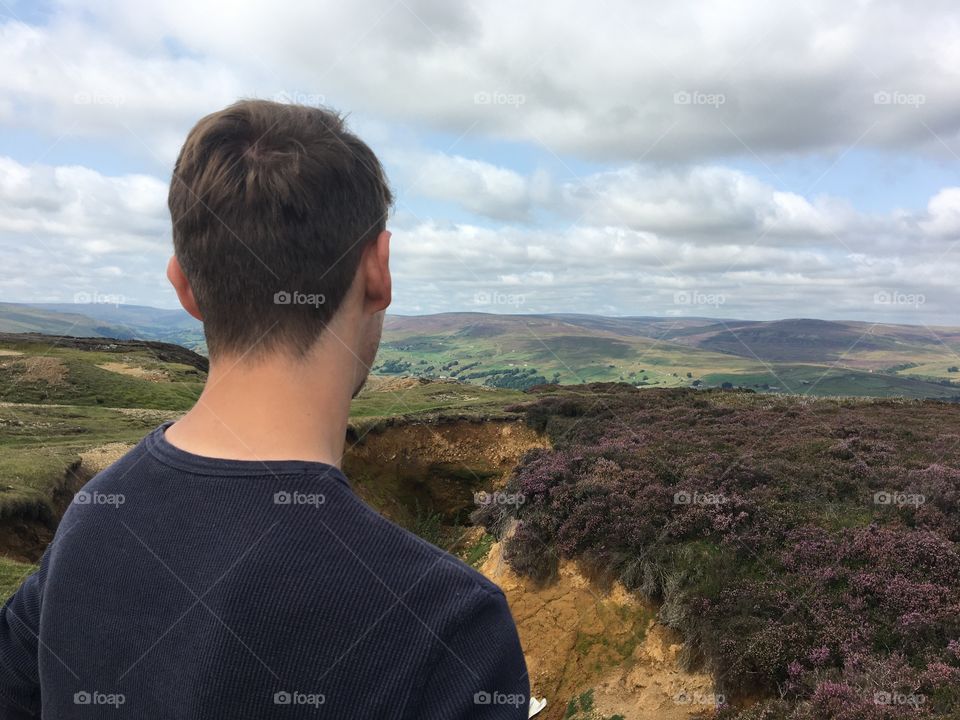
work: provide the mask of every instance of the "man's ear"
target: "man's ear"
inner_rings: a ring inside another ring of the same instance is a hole
[[[391,235],[390,231],[384,230],[375,240],[366,247],[361,258],[360,270],[363,274],[365,295],[364,300],[364,310],[371,314],[385,310],[390,304],[392,300],[392,280],[389,267],[389,246]]]
[[[175,255],[170,258],[167,268],[167,277],[174,288],[181,304],[186,311],[197,320],[204,321],[196,302],[193,292],[176,256]]]

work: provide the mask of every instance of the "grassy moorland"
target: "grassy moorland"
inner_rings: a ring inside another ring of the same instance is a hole
[[[18,562],[7,558],[0,558],[0,598],[5,599],[14,593],[24,580],[37,569],[36,565]]]
[[[428,418],[432,413],[443,412],[446,417],[454,414],[464,418],[490,419],[504,414],[503,407],[526,398],[524,392],[503,388],[496,388],[453,382],[429,382],[424,379],[410,378],[393,379],[371,376],[363,390],[352,402],[350,414],[351,425],[355,432],[369,431],[371,425],[387,423],[393,419],[415,415]]]
[[[62,496],[76,480],[70,470],[78,465],[82,453],[114,443],[133,444],[160,423],[177,417],[197,400],[205,377],[206,359],[178,346],[99,339],[54,338],[42,336],[0,335],[0,521],[37,523],[53,528]],[[415,379],[383,379],[372,377],[368,386],[352,405],[351,429],[355,438],[407,416],[433,418],[441,414],[473,419],[492,418],[503,414],[503,407],[525,397],[518,391],[454,383],[428,383]],[[31,566],[0,557],[0,594],[12,590]],[[438,520],[426,508],[417,520],[426,535]]]
[[[0,334],[0,402],[181,410],[189,408],[199,396],[206,378],[206,359],[182,347],[160,343],[32,335]]]
[[[595,385],[578,391],[546,389],[524,407],[530,423],[549,433],[555,449],[529,452],[510,481],[506,492],[523,493],[525,503],[483,508],[476,518],[494,533],[519,520],[504,553],[516,571],[547,582],[562,558],[576,559],[593,575],[617,580],[661,604],[659,620],[679,630],[686,640],[686,663],[708,669],[731,704],[719,716],[741,720],[952,718],[960,716],[960,466],[960,405],[924,401],[789,398],[742,392],[671,390],[638,391],[623,385]]]

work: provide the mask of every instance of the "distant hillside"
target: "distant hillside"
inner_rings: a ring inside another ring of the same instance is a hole
[[[516,315],[469,312],[414,316],[387,315],[383,340],[374,368],[376,375],[451,378],[475,384],[508,389],[524,389],[540,384],[621,381],[640,387],[742,387],[760,391],[796,394],[956,399],[960,394],[960,328],[933,327],[809,319],[762,321],[692,317],[607,317],[573,313]],[[182,311],[128,305],[84,304],[29,305],[0,303],[0,331],[173,342],[203,354],[206,350],[201,324]]]
[[[812,319],[792,319],[767,322],[749,322],[729,321],[667,334],[672,340],[700,348],[772,362],[843,362],[848,366],[878,370],[903,362],[942,357],[960,348],[960,331],[956,328],[930,328],[898,325],[827,321]]]
[[[78,306],[70,306],[73,310],[62,310],[42,309],[28,305],[8,303],[0,303],[0,332],[29,332],[94,337],[112,337],[126,339],[132,337],[132,331],[102,321],[81,313]]]
[[[385,328],[393,332],[451,332],[470,327],[475,334],[493,334],[513,331],[520,322],[532,327],[542,327],[546,328],[567,327],[574,331],[610,333],[616,335],[651,337],[655,338],[692,328],[708,327],[719,322],[714,318],[682,317],[674,318],[652,317],[612,317],[584,314],[559,313],[555,314],[503,315],[475,312],[454,312],[417,316],[388,315]],[[725,322],[742,322],[731,320]]]
[[[447,313],[425,316],[389,316],[385,322],[383,343],[375,368],[379,373],[428,377],[449,377],[499,387],[525,388],[542,383],[568,384],[601,381],[625,381],[640,387],[739,386],[757,390],[798,394],[956,399],[960,394],[960,374],[954,370],[960,361],[960,329],[802,319],[775,321],[718,320],[705,318],[602,317],[576,314],[500,315],[481,313]]]
[[[34,332],[75,336],[149,340],[175,343],[202,353],[207,352],[201,324],[184,311],[132,305],[113,305],[105,303],[48,303],[34,304],[0,303],[0,332]]]

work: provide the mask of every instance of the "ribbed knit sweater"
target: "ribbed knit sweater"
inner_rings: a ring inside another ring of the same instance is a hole
[[[476,571],[379,515],[356,496],[340,469],[320,462],[225,460],[194,455],[165,440],[166,422],[82,488],[67,511],[39,566],[0,613],[0,718],[133,718],[137,720],[353,718],[399,719],[526,718],[529,684],[515,626],[502,592]]]

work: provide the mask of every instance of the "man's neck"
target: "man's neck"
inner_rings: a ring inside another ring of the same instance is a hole
[[[339,358],[319,357],[304,365],[273,359],[256,364],[223,360],[211,365],[208,381],[196,405],[166,431],[166,439],[180,449],[202,456],[244,460],[301,460],[323,462],[339,467],[343,454],[350,402],[354,384],[353,370]]]

